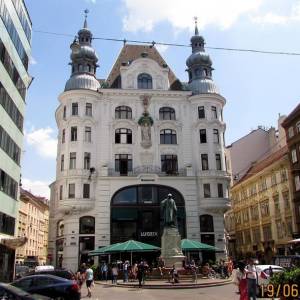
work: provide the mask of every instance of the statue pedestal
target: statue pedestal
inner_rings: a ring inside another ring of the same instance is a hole
[[[163,234],[161,238],[161,255],[165,263],[166,268],[167,267],[172,267],[174,264],[176,268],[181,268],[182,266],[182,262],[185,258],[185,257],[182,252],[181,247],[181,237],[179,233],[177,228],[168,227],[164,227]]]

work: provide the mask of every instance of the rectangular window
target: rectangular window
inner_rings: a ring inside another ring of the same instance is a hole
[[[92,103],[86,103],[86,116],[92,116]]]
[[[61,158],[61,171],[65,170],[64,169],[64,156],[62,153]]]
[[[83,198],[90,198],[90,184],[83,184]]]
[[[6,194],[12,198],[16,200],[17,200],[18,183],[4,171],[0,169],[0,191]],[[1,221],[0,223],[1,225]]]
[[[59,200],[62,200],[63,198],[63,187],[64,186],[60,185],[59,194]]]
[[[132,155],[128,154],[116,154],[115,157],[115,171],[120,173],[121,176],[127,176],[128,174],[128,172],[132,172]]]
[[[218,129],[213,129],[213,142],[217,144],[219,144],[219,133]]]
[[[26,87],[16,67],[3,43],[1,39],[0,40],[0,59],[9,76],[14,84],[23,100],[25,101],[26,91]],[[1,6],[0,9],[1,11]]]
[[[218,170],[222,170],[221,155],[219,154],[215,154],[216,162],[216,169]]]
[[[7,215],[4,213],[0,212],[0,233],[1,233],[13,236],[15,232],[15,218],[11,217],[12,216]]]
[[[64,106],[63,109],[63,119],[66,119],[66,106]]]
[[[271,186],[273,186],[277,184],[276,173],[275,171],[271,176]]]
[[[73,127],[71,127],[71,141],[77,141],[77,127],[75,126]]]
[[[4,109],[8,115],[12,120],[17,127],[22,133],[23,129],[23,124],[24,120],[23,116],[17,107],[12,99],[7,92],[3,86],[1,82],[0,83],[0,104]],[[1,48],[0,46],[0,50],[1,52]]]
[[[70,155],[69,169],[76,169],[76,152],[71,152]]]
[[[0,16],[6,28],[8,33],[23,64],[27,72],[28,68],[28,63],[29,61],[28,56],[22,43],[18,33],[11,18],[9,13],[5,4],[6,1],[1,0],[0,3]]]
[[[207,143],[207,140],[206,129],[200,129],[200,143]]]
[[[68,198],[75,198],[75,184],[73,183],[71,184],[69,184],[69,189]]]
[[[65,129],[63,129],[62,132],[62,143],[65,143]]]
[[[284,204],[285,209],[288,210],[290,209],[290,207],[289,192],[287,191],[286,191],[282,193],[282,196]]]
[[[217,113],[217,108],[215,106],[211,106],[212,119],[217,119],[218,118]]]
[[[269,208],[269,201],[265,201],[260,204],[261,216],[264,217],[268,217],[270,215]]]
[[[264,241],[268,241],[272,240],[272,232],[271,225],[265,225],[267,226],[263,226],[263,233]]]
[[[178,170],[178,166],[177,155],[161,155],[161,171],[171,175],[177,174]]]
[[[288,137],[291,138],[294,136],[294,128],[293,127],[289,127],[288,132]]]
[[[295,190],[298,191],[300,190],[300,179],[299,175],[296,175],[294,178],[295,186]]]
[[[199,119],[205,118],[205,110],[204,106],[199,106],[198,109],[198,115]]]
[[[19,165],[20,164],[20,160],[21,150],[18,146],[5,130],[0,125],[0,147],[15,163]]]
[[[204,194],[204,198],[210,198],[211,196],[210,184],[203,184]]]
[[[88,169],[90,169],[91,161],[91,153],[85,152],[84,155],[84,169],[90,170]]]
[[[77,116],[78,114],[78,103],[72,103],[72,114],[73,116]]]
[[[296,163],[298,161],[297,156],[297,154],[296,149],[292,149],[291,153],[292,159],[292,163]]]
[[[209,170],[208,158],[208,154],[201,154],[201,158],[202,170]]]
[[[84,138],[85,142],[91,142],[91,127],[85,127],[85,140]]]
[[[224,197],[223,188],[223,184],[222,183],[218,183],[217,187],[218,185],[218,196],[219,198],[223,198]]]

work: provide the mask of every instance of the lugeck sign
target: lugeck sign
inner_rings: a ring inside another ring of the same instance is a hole
[[[158,232],[142,232],[144,231],[140,232],[140,236],[143,237],[154,237],[158,236]]]

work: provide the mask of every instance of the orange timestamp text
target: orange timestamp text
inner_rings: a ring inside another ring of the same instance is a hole
[[[299,285],[297,284],[281,284],[277,285],[270,284],[266,285],[263,285],[261,291],[262,298],[272,298],[277,297],[275,298],[282,297],[289,297],[298,298],[300,295],[299,289]]]

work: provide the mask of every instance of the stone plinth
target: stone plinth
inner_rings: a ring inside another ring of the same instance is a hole
[[[161,255],[165,263],[166,268],[167,267],[171,267],[174,265],[178,268],[182,267],[182,262],[185,258],[185,257],[182,252],[181,247],[181,237],[179,233],[177,228],[173,228],[171,227],[169,228],[164,228],[163,234],[161,240]]]

